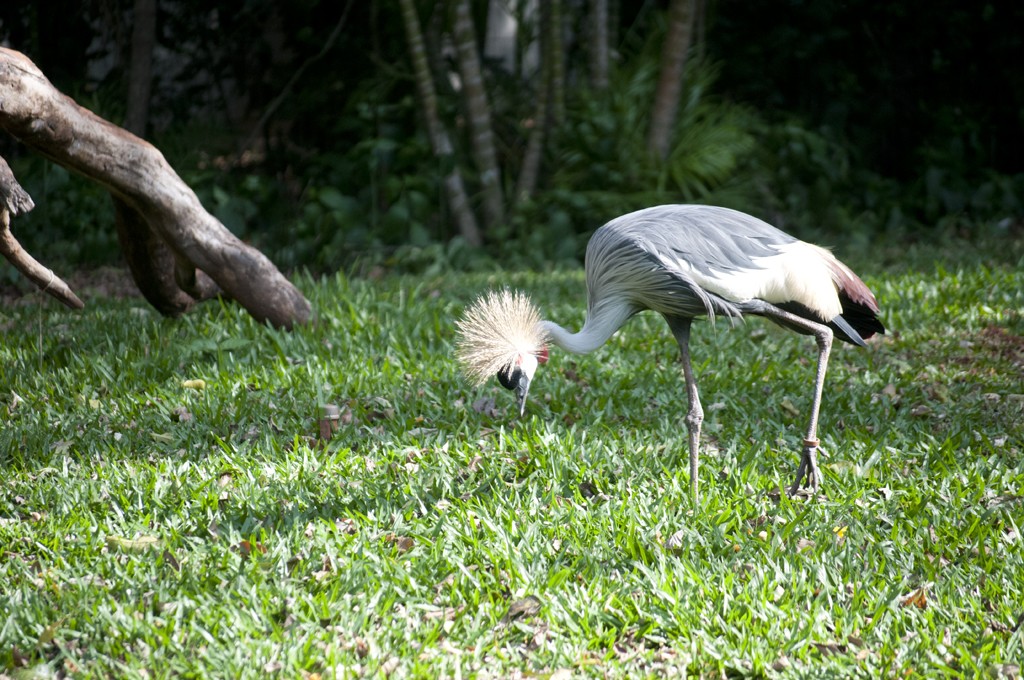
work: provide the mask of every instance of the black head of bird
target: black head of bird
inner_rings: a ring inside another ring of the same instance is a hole
[[[588,243],[585,266],[588,298],[587,321],[577,334],[543,319],[527,296],[507,290],[489,293],[474,302],[459,322],[458,356],[468,376],[479,384],[495,374],[503,386],[515,391],[521,415],[538,365],[546,360],[549,343],[573,353],[588,353],[600,347],[633,315],[647,309],[663,314],[679,346],[689,403],[685,421],[688,430],[692,495],[697,496],[697,460],[703,412],[690,359],[689,341],[691,322],[697,317],[740,319],[745,315],[759,315],[797,333],[814,336],[819,351],[808,426],[799,467],[790,492],[796,494],[805,478],[811,491],[816,491],[822,478],[817,463],[817,426],[827,361],[834,338],[858,346],[885,329],[878,317],[879,307],[872,293],[855,273],[824,248],[805,243],[752,216],[726,208],[698,205],[668,205],[645,209],[616,218],[597,230]]]

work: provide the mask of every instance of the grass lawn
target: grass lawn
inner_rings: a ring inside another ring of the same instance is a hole
[[[824,495],[816,501],[791,501],[771,493],[788,483],[797,465],[814,369],[814,343],[755,318],[736,328],[698,323],[692,348],[706,412],[699,506],[688,495],[684,392],[674,342],[660,318],[641,314],[592,356],[555,353],[536,375],[525,420],[514,419],[514,398],[494,382],[474,390],[460,376],[453,357],[454,319],[480,291],[507,283],[531,292],[546,315],[574,328],[584,320],[581,272],[298,281],[318,311],[317,323],[291,333],[267,330],[231,304],[207,303],[180,320],[164,320],[138,299],[93,299],[77,314],[45,301],[6,307],[0,320],[0,677],[604,677],[666,675],[802,677],[1014,676],[1024,654],[1024,262],[1019,242],[980,253],[961,248],[888,254],[881,265],[850,260],[875,290],[891,333],[864,350],[843,346],[833,350],[821,423]],[[319,410],[326,403],[339,407],[338,430],[326,445],[317,440]],[[681,529],[682,551],[666,551],[666,539]]]

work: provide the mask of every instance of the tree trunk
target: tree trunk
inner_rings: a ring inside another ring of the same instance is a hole
[[[551,32],[541,30],[540,35],[540,70],[537,77],[538,84],[535,95],[536,99],[535,108],[530,124],[528,139],[515,189],[515,200],[517,204],[527,200],[532,196],[538,182],[544,145],[551,119],[550,108],[552,86],[552,54],[554,42],[551,38]],[[551,7],[546,3],[542,3],[539,12],[541,26],[549,25]]]
[[[681,93],[684,69],[692,38],[692,26],[694,10],[694,0],[671,0],[668,12],[668,26],[662,52],[660,71],[648,134],[648,151],[664,160],[669,154],[672,142],[672,133],[676,121]]]
[[[125,129],[141,137],[145,136],[149,115],[149,106],[152,82],[152,66],[153,54],[156,42],[156,23],[157,11],[156,0],[135,0],[134,5],[131,45],[131,55],[128,76],[128,93],[126,105]]]
[[[156,286],[137,280],[150,302],[165,314],[178,314],[215,291],[209,280],[195,269],[204,271],[228,295],[244,306],[256,320],[287,328],[309,320],[313,311],[301,293],[258,251],[241,242],[204,209],[193,191],[182,181],[155,147],[83,108],[57,90],[25,55],[0,47],[0,127],[31,148],[63,166],[103,185],[113,195],[122,225],[122,241],[134,234],[146,243],[125,253],[133,273],[150,272],[163,283]],[[148,247],[149,240],[159,237],[165,247]]]
[[[693,30],[695,37],[692,41],[696,47],[698,60],[703,61],[705,56],[706,44],[707,14],[707,0],[695,0],[693,26]]]
[[[565,58],[563,22],[563,9],[562,0],[547,0],[549,11],[549,20],[546,25],[549,42],[551,115],[553,124],[559,127],[565,120]]]
[[[609,51],[608,10],[608,0],[590,0],[590,27],[591,33],[588,40],[589,52],[590,79],[592,88],[600,93],[608,88]]]
[[[454,38],[456,45],[470,132],[470,147],[479,174],[483,198],[483,205],[488,231],[504,224],[504,202],[502,192],[500,168],[497,159],[489,105],[484,84],[469,0],[456,0],[454,28]]]
[[[453,157],[453,148],[448,133],[439,117],[436,92],[429,67],[420,23],[413,0],[399,0],[405,26],[417,86],[424,109],[423,113],[434,152],[441,164],[450,168],[443,180],[449,205],[461,235],[470,246],[482,246],[482,238],[470,205],[461,174]]]

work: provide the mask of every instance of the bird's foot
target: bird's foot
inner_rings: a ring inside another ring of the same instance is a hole
[[[813,498],[817,496],[822,480],[821,472],[817,462],[817,453],[821,447],[818,439],[805,439],[801,460],[795,479],[787,494],[792,498]]]
[[[787,494],[789,498],[794,499],[806,500],[818,497],[817,490],[805,486],[794,489],[792,486],[789,490]]]

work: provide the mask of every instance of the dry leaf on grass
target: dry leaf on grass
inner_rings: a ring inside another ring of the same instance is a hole
[[[873,404],[880,400],[882,396],[886,397],[894,404],[899,404],[901,398],[894,384],[890,383],[883,388],[880,394],[872,395],[871,402]]]
[[[684,529],[680,529],[672,534],[665,543],[666,550],[675,554],[681,554],[687,542],[687,538],[688,532]]]
[[[1020,664],[994,664],[988,667],[987,672],[987,676],[995,679],[1018,680],[1022,677]]]
[[[333,562],[328,555],[324,555],[322,559],[322,569],[312,573],[312,576],[315,581],[322,581],[334,572],[334,567]]]
[[[170,415],[171,419],[176,422],[183,423],[191,421],[193,416],[189,410],[184,406],[178,406],[171,410]]]
[[[465,610],[465,605],[461,605],[457,607],[444,607],[436,609],[429,609],[423,613],[424,620],[435,620],[452,621]]]
[[[364,402],[364,416],[367,422],[371,423],[383,420],[390,420],[394,418],[395,412],[394,408],[388,400],[382,397],[374,397]]]
[[[928,585],[924,585],[899,598],[900,607],[915,607],[919,609],[926,609],[928,605],[927,596]]]
[[[356,534],[358,531],[358,526],[355,520],[348,518],[340,518],[334,521],[335,530],[339,531],[345,534],[352,535]]]
[[[415,541],[413,538],[405,536],[400,536],[390,533],[384,536],[384,542],[394,544],[398,551],[404,553],[412,549],[415,545]]]
[[[532,594],[511,603],[508,611],[501,620],[501,624],[507,624],[516,620],[529,618],[534,616],[540,611],[542,604],[540,599]]]
[[[834,642],[824,643],[814,642],[813,645],[823,657],[825,657],[842,654],[846,652],[848,648],[845,644]]]
[[[401,663],[399,658],[394,656],[387,659],[380,667],[380,673],[387,677],[390,676],[397,671]]]
[[[162,557],[164,564],[168,565],[175,571],[180,571],[180,564],[179,562],[173,553],[166,549],[163,552]]]
[[[245,558],[249,558],[254,554],[261,555],[267,553],[267,549],[261,542],[251,542],[247,540],[243,540],[231,548]]]
[[[788,398],[784,398],[780,404],[783,410],[790,414],[792,416],[797,417],[801,415],[800,411]]]
[[[491,417],[498,417],[499,415],[495,399],[491,397],[481,397],[473,402],[471,407],[473,411]]]

